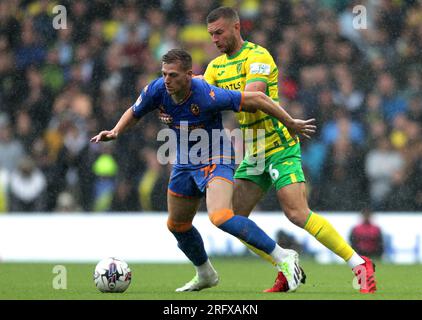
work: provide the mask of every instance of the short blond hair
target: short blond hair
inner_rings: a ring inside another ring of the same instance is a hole
[[[210,12],[207,17],[206,22],[207,20],[207,24],[214,22],[221,18],[222,18],[236,22],[240,21],[239,16],[236,10],[230,7],[218,7]]]

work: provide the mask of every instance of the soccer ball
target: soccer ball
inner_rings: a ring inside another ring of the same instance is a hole
[[[131,282],[131,271],[127,263],[121,260],[114,258],[107,258],[102,260],[96,265],[94,273],[94,281],[96,286],[99,291],[104,292],[124,292],[129,286]]]

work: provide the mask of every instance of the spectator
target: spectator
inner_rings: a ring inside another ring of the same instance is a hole
[[[364,119],[366,122],[368,127],[370,127],[376,122],[383,122],[383,114],[381,108],[381,97],[377,94],[373,92],[367,95],[366,108],[365,112]]]
[[[19,212],[30,212],[34,211],[41,212],[46,209],[46,200],[45,196],[46,184],[46,180],[45,176],[35,165],[32,159],[26,156],[19,161],[17,169],[13,170],[10,176],[10,211]]]
[[[322,141],[328,145],[335,143],[335,141],[343,137],[350,139],[354,143],[359,144],[363,144],[365,136],[363,125],[359,122],[351,119],[348,115],[347,111],[340,109],[335,112],[334,119],[328,122],[322,127],[321,131],[321,135]]]
[[[24,147],[22,143],[18,140],[13,137],[14,132],[12,127],[10,126],[8,117],[4,114],[0,114],[0,168],[4,168],[10,172],[16,168],[17,164],[22,157],[25,153]]]
[[[10,175],[8,171],[2,168],[0,168],[0,213],[4,213],[9,211],[9,199],[8,195],[9,189],[8,191],[9,183],[9,177]]]
[[[194,64],[198,64],[200,67],[208,62],[207,55],[206,51],[209,46],[209,35],[207,31],[206,25],[204,24],[205,18],[204,12],[196,9],[188,13],[188,22],[180,31],[180,39],[184,47],[191,53]]]
[[[90,151],[88,143],[87,133],[81,122],[70,119],[65,120],[62,124],[63,136],[63,142],[57,155],[55,165],[57,184],[60,192],[69,187],[77,196],[78,201],[83,209],[89,211],[92,207],[92,200],[94,177],[93,173],[91,169],[93,161],[93,155]]]
[[[112,154],[112,150],[110,145],[103,145],[102,148],[101,153],[95,161],[94,161],[92,169],[95,176],[93,185],[94,191],[94,195],[93,210],[102,212],[110,210],[113,197],[116,187],[116,180],[119,169],[118,165]]]
[[[414,170],[414,174],[412,176],[412,185],[414,185],[416,192],[414,200],[415,201],[415,205],[414,210],[418,211],[422,211],[422,179],[419,178],[422,176],[422,156],[419,156],[418,160],[416,162]],[[422,147],[420,143],[418,150],[419,154],[422,154]]]
[[[17,4],[5,1],[0,1],[0,34],[5,35],[9,44],[13,48],[17,48],[19,42],[19,38],[21,33],[21,26],[16,16],[13,15],[13,6]]]
[[[56,47],[48,51],[46,62],[45,65],[41,70],[43,81],[45,84],[46,89],[54,95],[58,93],[62,88],[64,84],[65,78],[64,80],[64,75],[62,67],[60,66],[59,51]]]
[[[337,210],[350,211],[355,210],[360,203],[366,200],[365,197],[366,192],[365,187],[365,177],[363,174],[363,158],[358,145],[353,143],[347,137],[343,136],[336,140],[331,147],[326,157],[326,161],[324,162],[322,183],[324,182],[320,195],[321,200],[320,202],[321,206],[329,210]]]
[[[56,201],[58,200],[57,198],[61,190],[63,190],[62,180],[60,179],[60,175],[59,168],[56,164],[57,155],[48,146],[46,139],[41,138],[37,138],[34,142],[31,149],[31,154],[37,166],[45,175],[47,183],[46,191],[46,211],[50,212],[54,210],[58,206]]]
[[[82,0],[71,1],[71,7],[69,11],[70,19],[74,27],[72,33],[72,40],[76,43],[84,43],[87,39],[89,35],[88,31],[91,23],[94,19],[91,20],[89,14],[89,7],[88,3]]]
[[[42,34],[45,41],[47,45],[54,41],[55,35],[55,30],[53,27],[53,22],[51,17],[51,13],[53,9],[53,5],[50,1],[46,0],[39,0],[38,3],[38,7],[36,11],[33,18],[33,25],[35,30],[38,34]]]
[[[40,39],[42,36],[36,33],[33,27],[32,21],[28,18],[24,19],[23,29],[21,35],[21,45],[16,51],[15,57],[16,61],[17,69],[21,71],[26,70],[29,66],[34,65],[38,66],[42,64],[45,60],[47,51],[46,51],[45,47]]]
[[[338,17],[339,29],[339,33],[346,38],[354,42],[358,45],[361,45],[363,40],[362,38],[363,36],[359,29],[354,28],[354,20],[356,17],[353,11],[354,6],[358,4],[356,1],[350,1],[348,6]]]
[[[162,192],[167,192],[165,187],[169,181],[168,169],[164,167],[158,162],[155,150],[147,147],[141,150],[141,157],[146,163],[146,168],[139,181],[138,189],[139,195],[139,199],[141,206],[144,211],[158,211],[167,210],[166,202],[162,202],[156,197]]]
[[[118,24],[117,29],[114,40],[120,44],[128,44],[130,37],[130,33],[135,33],[136,37],[136,42],[145,42],[148,38],[150,31],[150,27],[139,14],[138,10],[133,7],[121,8],[117,7],[113,9],[115,20]],[[123,16],[122,18],[118,18],[121,13]],[[120,9],[124,12],[120,13]]]
[[[30,150],[32,145],[38,134],[35,130],[32,119],[27,111],[23,110],[18,110],[16,117],[16,136],[17,140],[21,141],[24,149],[26,150]]]
[[[410,98],[415,97],[418,95],[422,94],[422,81],[421,74],[420,70],[413,70],[415,69],[411,70],[407,73],[408,80],[407,78],[407,85],[405,89],[403,90],[402,94],[405,99],[412,99]]]
[[[33,129],[37,132],[41,132],[47,125],[49,121],[51,116],[52,100],[51,94],[47,87],[44,85],[43,80],[41,73],[39,69],[34,67],[29,67],[26,72],[26,76],[28,85],[28,89],[25,93],[25,97],[22,103],[22,109],[26,110],[31,118],[34,127]]]
[[[415,95],[410,98],[408,111],[407,116],[410,120],[412,120],[418,123],[422,123],[422,90],[419,95]]]
[[[384,73],[379,76],[377,83],[377,87],[382,100],[381,103],[381,108],[385,119],[390,123],[392,122],[397,115],[401,113],[405,113],[407,109],[407,103],[398,93],[396,88],[396,84],[395,80],[391,74],[387,73]]]
[[[5,113],[5,115],[9,116],[13,114],[15,110],[14,106],[19,103],[20,97],[19,91],[17,88],[19,83],[19,79],[18,74],[14,68],[15,63],[13,55],[8,49],[4,48],[3,50],[0,49],[0,111]],[[0,35],[0,44],[5,40],[5,36]]]
[[[333,102],[337,105],[341,107],[345,107],[351,114],[353,116],[357,117],[360,111],[364,98],[363,92],[360,91],[354,88],[354,85],[351,77],[345,77],[339,84],[339,88],[334,92],[333,97]]]
[[[79,212],[83,209],[79,207],[75,198],[72,194],[73,193],[66,191],[64,191],[59,194],[57,201],[57,205],[54,211],[60,213],[70,213]]]
[[[55,44],[55,48],[57,49],[58,53],[59,65],[65,69],[63,75],[66,76],[68,71],[67,69],[72,62],[74,49],[71,37],[73,32],[73,24],[69,21],[67,24],[67,28],[57,30],[58,38]]]
[[[117,183],[111,204],[110,209],[111,212],[124,212],[128,211],[131,212],[135,212],[140,210],[140,208],[138,200],[137,193],[133,185],[129,179],[120,179]]]
[[[387,211],[412,211],[416,209],[414,204],[416,190],[414,188],[415,184],[411,183],[411,179],[410,175],[405,173],[402,169],[394,173],[392,177],[391,190],[385,198],[385,202],[384,209]]]
[[[393,177],[395,173],[404,168],[404,159],[400,153],[392,149],[389,140],[385,137],[378,139],[374,150],[369,151],[365,160],[365,171],[368,176],[369,182],[369,188],[372,205],[378,210],[386,209],[385,208],[384,202],[388,194],[391,190],[393,181]]]
[[[378,226],[372,222],[372,211],[368,208],[366,208],[361,211],[362,217],[362,222],[354,227],[353,228],[350,235],[350,239],[351,245],[355,248],[357,252],[361,255],[367,256],[371,258],[380,259],[384,252],[384,244],[382,231],[379,226]]]

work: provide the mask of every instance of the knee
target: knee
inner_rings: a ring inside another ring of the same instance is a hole
[[[167,228],[168,228],[170,232],[175,233],[175,232],[180,233],[186,232],[190,230],[192,227],[192,221],[182,222],[178,222],[173,220],[169,218],[167,221]]]
[[[285,209],[285,213],[287,217],[292,223],[301,228],[304,228],[305,224],[306,224],[307,218],[309,211],[297,209]]]
[[[229,209],[221,209],[209,213],[209,218],[214,225],[218,227],[225,222],[231,219],[234,215],[233,210]]]

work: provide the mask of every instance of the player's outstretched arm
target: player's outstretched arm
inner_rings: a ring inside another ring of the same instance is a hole
[[[310,139],[310,135],[315,134],[316,126],[314,125],[315,119],[310,119],[306,120],[296,119],[292,118],[282,107],[262,92],[252,92],[246,91],[242,93],[244,95],[242,105],[242,111],[253,112],[260,110],[267,114],[272,116],[276,118],[281,122],[289,129],[290,129],[296,133],[304,136]]]
[[[120,134],[129,128],[136,124],[139,119],[135,117],[134,118],[133,112],[131,106],[130,108],[126,110],[113,129],[109,130],[102,131],[95,136],[91,138],[91,142],[97,143],[101,141],[108,141],[117,139],[118,135]]]

